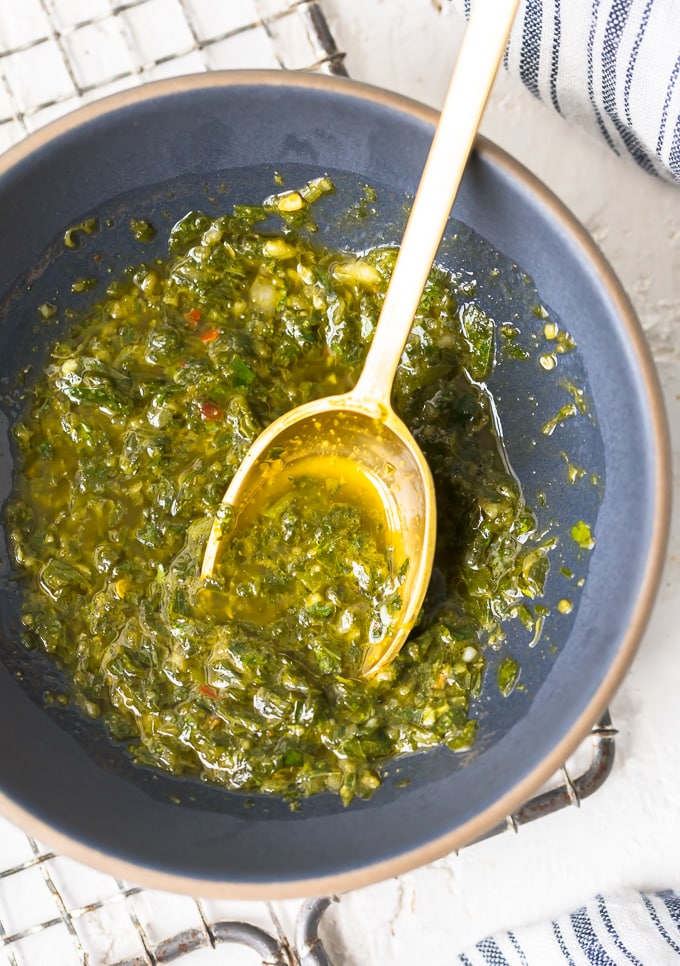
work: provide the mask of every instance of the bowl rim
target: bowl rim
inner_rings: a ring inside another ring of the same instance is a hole
[[[76,840],[38,817],[27,808],[0,792],[0,813],[30,835],[47,843],[63,854],[109,874],[156,889],[210,897],[249,899],[295,898],[355,889],[410,871],[474,842],[506,819],[560,769],[599,720],[630,667],[652,611],[666,557],[671,505],[671,461],[668,425],[662,391],[651,352],[634,309],[620,282],[590,235],[560,199],[521,163],[483,136],[476,137],[475,151],[491,160],[529,191],[548,211],[562,232],[579,248],[592,267],[617,314],[639,366],[639,376],[646,395],[655,461],[656,500],[648,554],[631,619],[614,659],[587,706],[560,742],[523,778],[487,808],[454,829],[418,847],[356,869],[309,878],[278,882],[235,882],[176,874],[129,861]],[[241,69],[192,74],[147,83],[97,100],[72,111],[27,136],[0,156],[0,177],[52,141],[92,121],[122,109],[167,96],[213,88],[252,86],[316,90],[354,97],[434,127],[439,112],[415,100],[376,86],[336,75],[265,69]]]

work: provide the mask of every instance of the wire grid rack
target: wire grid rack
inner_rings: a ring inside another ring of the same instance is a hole
[[[0,152],[54,118],[86,102],[150,80],[198,71],[247,67],[301,69],[344,75],[343,55],[336,46],[319,3],[312,0],[92,0],[25,0],[0,5]],[[321,919],[334,896],[293,904],[215,902],[148,890],[95,871],[56,854],[0,818],[0,966],[158,966],[181,959],[188,966],[228,962],[230,966],[331,966],[318,933]],[[607,713],[575,756],[546,787],[486,836],[513,830],[544,815],[580,802],[599,788],[610,774],[614,758],[615,732]]]
[[[318,3],[311,0],[94,0],[21,0],[0,4],[0,151],[5,149],[45,123],[84,103],[149,80],[208,70],[254,67],[316,70],[331,73],[344,73],[342,54],[337,49]]]

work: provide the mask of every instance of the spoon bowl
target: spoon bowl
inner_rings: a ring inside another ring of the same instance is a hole
[[[395,571],[404,575],[400,587],[401,609],[390,624],[390,632],[381,641],[367,644],[360,674],[369,678],[388,665],[400,649],[418,617],[427,590],[435,548],[436,520],[434,486],[429,466],[410,431],[391,408],[353,392],[312,401],[279,417],[259,436],[246,455],[225,494],[222,505],[237,509],[225,520],[218,515],[209,536],[200,577],[205,580],[212,576],[222,547],[230,532],[272,502],[272,492],[300,473],[338,481],[349,493],[350,498],[383,519],[385,546],[391,550]]]

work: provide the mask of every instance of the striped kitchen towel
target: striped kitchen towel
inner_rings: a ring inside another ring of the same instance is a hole
[[[602,138],[616,153],[632,157],[644,170],[680,182],[680,0],[522,0],[505,57],[507,71],[519,77],[531,92],[568,119]],[[455,6],[467,16],[476,0],[454,0]]]
[[[624,966],[677,966],[680,962],[680,895],[673,891],[645,893],[631,891],[607,897],[598,895],[584,907],[548,923],[524,927],[485,939],[459,957],[459,962],[465,966]]]

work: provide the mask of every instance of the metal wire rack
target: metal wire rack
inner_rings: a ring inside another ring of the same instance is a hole
[[[0,819],[0,851],[4,867],[0,872],[0,961],[9,966],[157,966],[182,959],[189,966],[226,961],[233,966],[332,966],[319,935],[321,919],[336,897],[325,897],[296,904],[218,902],[179,896],[144,889],[84,867],[49,850],[8,823]],[[568,763],[552,783],[494,829],[486,837],[510,830],[517,832],[520,826],[568,806],[579,806],[584,799],[599,789],[610,773],[614,760],[615,732],[606,713],[572,763]],[[227,961],[215,958],[223,945],[231,944]]]
[[[85,102],[146,81],[203,70],[250,67],[316,70],[331,73],[344,73],[343,56],[336,47],[319,4],[313,0],[229,0],[221,3],[210,0],[116,0],[24,0],[19,4],[4,4],[0,10],[0,151],[7,148],[32,130]]]
[[[317,0],[94,0],[26,0],[0,6],[0,152],[47,122],[81,104],[149,80],[198,71],[245,67],[274,67],[344,74],[343,54],[339,51]],[[150,891],[93,871],[51,851],[0,819],[0,966],[158,966],[181,959],[189,966],[227,961],[218,952],[229,943],[229,966],[331,966],[319,936],[320,919],[335,897],[310,900],[301,904],[223,903]],[[577,755],[545,789],[489,834],[513,829],[569,805],[577,805],[601,786],[610,773],[614,758],[615,732],[606,714]]]

